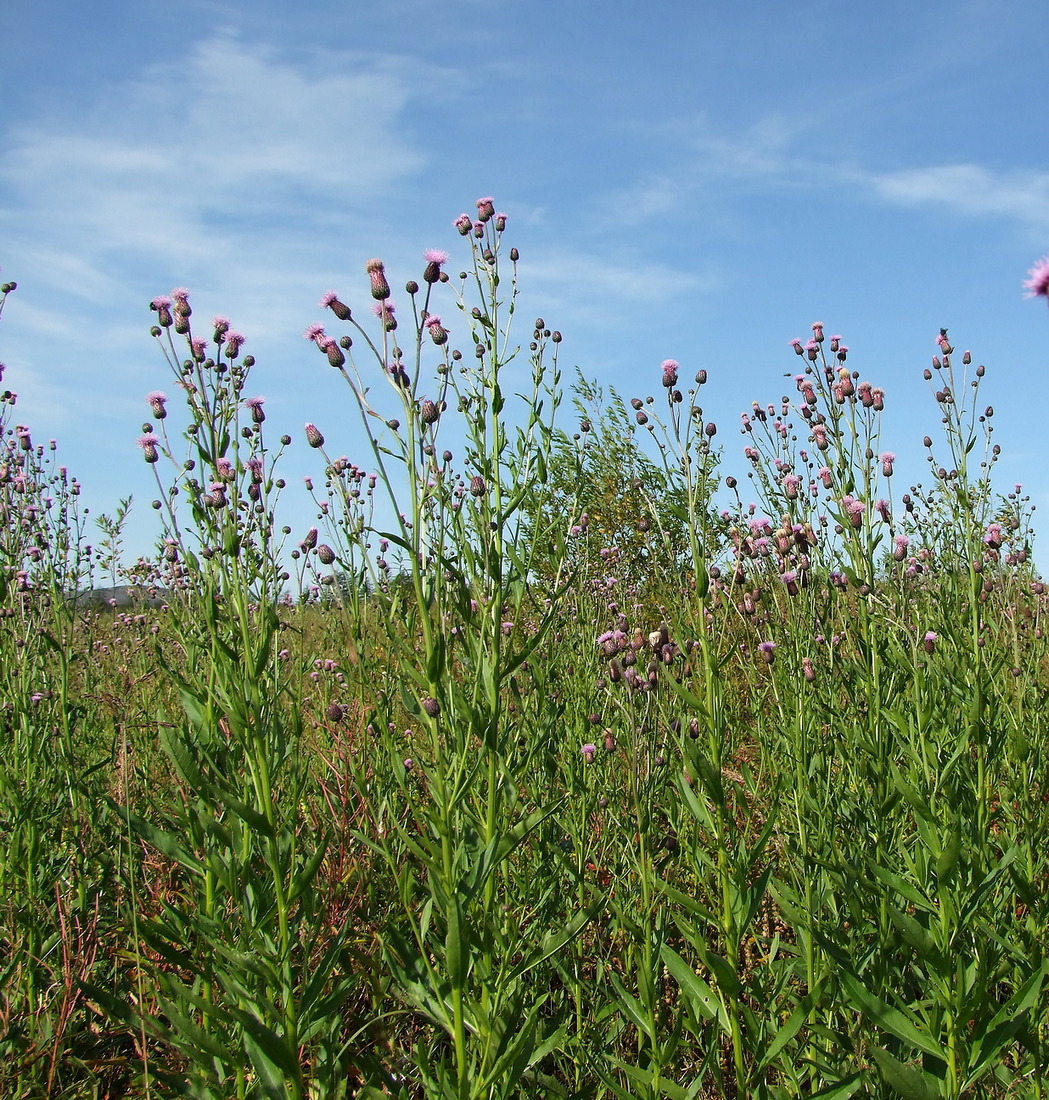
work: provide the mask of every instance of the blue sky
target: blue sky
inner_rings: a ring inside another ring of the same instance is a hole
[[[1049,7],[1019,0],[930,0],[858,5],[822,0],[597,5],[570,0],[387,0],[383,3],[182,2],[178,6],[39,0],[5,9],[0,45],[0,269],[19,284],[0,323],[4,384],[19,393],[18,417],[40,441],[53,436],[95,513],[134,493],[128,549],[145,552],[153,539],[152,483],[134,443],[148,412],[142,396],[172,383],[149,335],[149,299],[178,285],[190,287],[195,316],[229,315],[256,357],[255,390],[267,397],[268,424],[298,436],[287,465],[286,520],[301,529],[312,519],[300,477],[318,470],[301,437],[305,420],[321,423],[333,451],[366,465],[367,454],[349,397],[300,334],[309,323],[326,320],[316,301],[330,287],[352,305],[367,300],[366,259],[381,255],[396,286],[421,273],[423,248],[465,251],[450,222],[487,193],[510,218],[506,241],[520,248],[523,315],[541,314],[565,334],[560,362],[631,396],[658,390],[662,359],[709,372],[702,404],[722,428],[727,472],[746,470],[736,426],[752,400],[778,400],[798,364],[787,343],[818,319],[850,345],[850,364],[888,394],[883,441],[920,477],[921,438],[939,419],[922,377],[941,325],[988,368],[984,394],[995,406],[1001,489],[1021,481],[1041,508],[1035,525],[1049,538],[1049,473],[1043,403],[1049,311],[1022,295],[1026,270],[1049,250],[1049,113],[1044,109]]]

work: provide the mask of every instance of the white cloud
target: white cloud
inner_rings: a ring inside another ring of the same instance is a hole
[[[352,211],[373,208],[376,196],[422,166],[423,155],[406,141],[396,123],[412,94],[390,61],[327,53],[316,58],[313,69],[295,67],[234,38],[222,37],[200,44],[186,60],[154,67],[94,106],[86,105],[76,119],[39,118],[12,128],[0,174],[16,202],[19,218],[5,217],[7,238],[27,253],[52,248],[96,269],[94,281],[86,270],[79,273],[83,282],[101,281],[114,261],[130,259],[143,265],[182,267],[222,252],[235,256],[234,241],[259,234],[261,215],[280,220],[290,210],[300,222],[319,222],[310,209]]]
[[[1022,171],[995,172],[974,164],[954,164],[869,174],[862,177],[879,197],[891,203],[908,206],[937,205],[965,215],[1003,217],[1043,228],[1049,225],[1049,172]]]

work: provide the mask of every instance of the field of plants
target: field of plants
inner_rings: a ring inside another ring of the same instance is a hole
[[[456,221],[456,256],[428,249],[396,312],[384,263],[372,259],[357,286],[323,296],[331,323],[307,329],[312,364],[345,378],[347,439],[279,435],[249,383],[253,361],[227,319],[199,320],[183,288],[151,303],[158,381],[139,448],[156,477],[156,560],[121,560],[126,503],[89,530],[74,477],[16,420],[13,394],[2,394],[0,481],[0,1095],[12,1098],[589,1098],[1046,1097],[1049,1086],[1049,785],[1047,592],[1033,570],[1028,498],[992,484],[997,449],[982,367],[941,332],[927,380],[926,484],[900,487],[879,433],[895,399],[854,371],[843,338],[822,331],[783,350],[790,394],[746,411],[739,442],[703,408],[704,373],[654,363],[647,392],[621,395],[560,371],[560,332],[518,314],[518,255],[490,198]],[[316,527],[292,531],[282,520],[282,459],[289,445],[314,448]],[[103,585],[133,585],[137,600],[114,607],[82,594]]]

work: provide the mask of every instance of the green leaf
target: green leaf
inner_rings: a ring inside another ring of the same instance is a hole
[[[690,1003],[700,1016],[709,1021],[716,1020],[725,1032],[730,1032],[730,1024],[726,1008],[720,999],[703,979],[671,948],[667,944],[663,944],[660,951],[660,957]]]
[[[121,806],[107,796],[106,800],[112,808],[138,836],[164,855],[174,860],[186,869],[199,873],[203,872],[203,864],[196,856],[191,854],[182,846],[174,833],[167,832],[133,813],[129,808]]]
[[[646,1069],[627,1063],[611,1055],[606,1055],[611,1063],[633,1080],[645,1087],[646,1091],[651,1090],[656,1078],[655,1070]],[[672,1079],[660,1077],[659,1082],[659,1093],[671,1100],[688,1100],[692,1094],[683,1087],[675,1083]]]
[[[914,1066],[903,1064],[886,1051],[879,1048],[871,1048],[870,1053],[876,1064],[883,1080],[908,1100],[937,1100],[941,1095],[937,1079]]]
[[[936,861],[936,875],[938,884],[945,886],[949,884],[954,875],[960,857],[962,846],[961,829],[956,821],[950,827],[951,831],[946,845]]]
[[[828,1086],[811,1096],[809,1100],[848,1100],[859,1090],[863,1083],[863,1074],[858,1072],[841,1081]]]
[[[871,862],[869,866],[872,873],[879,879],[921,910],[928,912],[935,912],[935,905],[919,891],[917,887],[899,875]]]
[[[945,1053],[931,1035],[919,1029],[909,1014],[884,1003],[862,985],[858,978],[848,973],[842,973],[841,980],[851,997],[855,1008],[884,1030],[924,1052],[946,1061]]]
[[[822,993],[824,979],[819,979],[812,990],[801,999],[792,1013],[780,1028],[757,1068],[759,1072],[771,1065],[783,1049],[797,1033],[805,1022],[814,1004]]]
[[[890,905],[886,908],[892,922],[900,932],[906,942],[912,946],[923,957],[939,955],[935,940],[916,918]]]
[[[1042,984],[1049,970],[1049,961],[1046,961],[1025,980],[1005,1005],[984,1025],[976,1023],[971,1040],[971,1067],[965,1083],[966,1088],[974,1083],[996,1062],[998,1054],[1026,1022],[1026,1017],[1038,1000]]]
[[[548,934],[537,951],[525,958],[511,973],[510,978],[516,979],[558,952],[568,943],[575,939],[579,934],[605,906],[604,899],[599,899],[586,909],[576,914],[562,929]]]
[[[612,983],[615,988],[622,1007],[625,1013],[638,1029],[654,1043],[656,1039],[652,1020],[646,1018],[641,1006],[635,997],[627,991],[618,975],[613,972],[610,975]]]

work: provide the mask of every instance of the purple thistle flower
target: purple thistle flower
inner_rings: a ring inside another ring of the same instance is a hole
[[[328,338],[319,345],[326,355],[330,365],[335,368],[341,368],[345,363],[345,356],[338,344],[333,338]]]
[[[423,254],[425,260],[427,261],[423,276],[425,282],[432,284],[440,280],[442,266],[448,262],[449,256],[447,252],[437,249],[426,249]]]
[[[494,199],[490,196],[485,196],[476,200],[476,205],[478,212],[478,218],[480,222],[485,222],[495,216]]]
[[[330,308],[335,315],[341,320],[346,321],[351,319],[351,310],[338,298],[337,293],[333,290],[329,290],[320,298],[319,305],[323,308]]]
[[[1028,292],[1027,297],[1045,297],[1049,302],[1049,255],[1041,259],[1029,270],[1027,279],[1023,285]]]
[[[152,414],[156,419],[161,420],[166,418],[166,410],[165,405],[167,398],[163,392],[159,391],[153,391],[146,395],[146,402],[150,406]]]
[[[587,743],[581,746],[581,752],[585,761],[588,763],[592,763],[596,755],[597,747],[594,743]]]
[[[472,221],[468,214],[464,213],[456,218],[452,225],[459,231],[460,235],[465,236],[469,234],[472,228]]]
[[[265,414],[263,408],[264,398],[260,396],[257,396],[246,399],[244,402],[245,407],[249,409],[251,413],[253,423],[260,424],[265,421]]]
[[[758,649],[764,661],[770,665],[774,663],[775,657],[776,642],[766,641],[759,644]]]
[[[432,314],[425,319],[424,326],[428,331],[433,341],[436,345],[440,346],[446,343],[448,338],[448,330],[444,327],[440,316]]]
[[[137,445],[143,450],[145,461],[150,464],[156,463],[159,457],[157,446],[160,441],[158,437],[151,433],[147,433],[140,436],[137,441]]]

